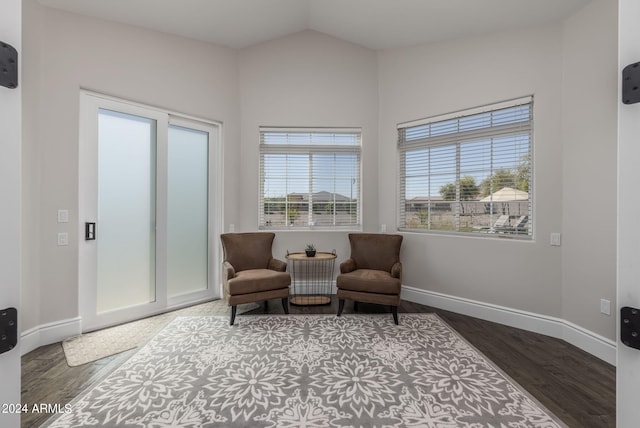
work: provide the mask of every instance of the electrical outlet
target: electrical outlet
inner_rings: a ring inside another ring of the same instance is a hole
[[[600,302],[600,309],[601,313],[611,316],[611,308],[610,301],[606,299],[601,299]]]

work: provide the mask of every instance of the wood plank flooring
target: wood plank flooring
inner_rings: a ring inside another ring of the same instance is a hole
[[[579,349],[561,340],[410,302],[403,301],[399,309],[401,323],[403,313],[436,313],[539,401],[571,427],[615,427],[615,368]],[[43,403],[63,406],[86,388],[109,373],[127,359],[135,350],[129,351],[78,367],[68,367],[60,342],[36,349],[22,357],[22,403],[30,405]],[[334,295],[331,304],[323,306],[300,306],[290,305],[290,314],[337,314],[337,301]],[[50,414],[27,413],[22,415],[21,427],[37,427],[49,418]],[[240,323],[243,316],[264,313],[280,314],[284,312],[279,301],[272,301],[266,306],[238,316]],[[373,313],[386,312],[389,308],[360,303],[358,307],[358,313]],[[353,303],[347,301],[344,313],[353,313]]]

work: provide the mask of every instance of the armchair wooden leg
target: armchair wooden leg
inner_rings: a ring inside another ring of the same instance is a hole
[[[231,307],[230,324],[231,327],[234,324],[235,316],[236,318],[237,306],[235,305]]]
[[[289,298],[285,297],[283,298],[282,299],[282,303],[283,309],[285,314],[289,314],[288,303],[288,299]]]
[[[397,306],[392,306],[391,308],[395,324],[397,325],[399,324],[398,319],[398,310]]]
[[[342,313],[344,308],[345,300],[346,299],[339,299],[339,306],[337,315],[338,317],[341,316]]]

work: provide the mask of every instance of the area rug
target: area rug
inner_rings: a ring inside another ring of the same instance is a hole
[[[561,427],[565,425],[434,314],[402,314],[397,327],[389,315],[347,315],[340,317],[325,315],[260,315],[243,317],[232,328],[225,317],[182,317],[175,319],[121,366],[96,385],[75,399],[69,408],[46,423],[46,428],[98,426],[119,427],[498,427]]]
[[[112,327],[71,337],[61,342],[67,363],[71,367],[85,364],[91,362],[135,348],[149,339],[169,322],[179,316],[222,315],[229,315],[230,309],[224,300],[216,300],[205,303]],[[238,306],[238,315],[260,307],[254,303]]]

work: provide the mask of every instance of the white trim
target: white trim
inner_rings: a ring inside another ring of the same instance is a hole
[[[533,100],[533,95],[522,97],[492,104],[480,106],[458,111],[410,121],[396,124],[398,129],[402,129],[451,119],[483,113],[495,110],[499,110],[503,109],[531,103]]]
[[[259,129],[260,132],[287,133],[334,133],[338,134],[351,133],[362,133],[362,127],[294,127],[296,126],[288,127],[260,126]]]
[[[74,318],[49,323],[34,327],[21,333],[20,340],[21,348],[20,348],[22,356],[40,347],[54,343],[61,342],[71,337],[82,334],[82,317],[79,316]],[[172,311],[178,310],[183,308],[208,302],[212,300],[212,295],[199,297],[196,301],[182,302],[177,301],[166,308],[151,314],[150,316],[155,316]],[[108,328],[118,324],[112,324],[105,327]]]
[[[86,88],[80,88],[80,93],[111,102],[115,102],[121,104],[126,104],[135,108],[141,108],[147,110],[152,110],[160,114],[167,114],[176,118],[197,122],[204,123],[214,126],[222,126],[222,122],[218,121],[190,115],[178,112],[168,109],[148,104],[136,102],[131,100],[109,95]]]
[[[21,355],[24,355],[42,346],[59,342],[70,337],[80,334],[82,329],[82,322],[81,317],[76,317],[70,319],[53,322],[34,327],[21,333]]]
[[[615,342],[568,321],[554,317],[472,300],[420,289],[403,284],[401,297],[405,300],[494,322],[561,339],[612,365],[616,365],[616,346]],[[80,316],[70,319],[49,323],[29,329],[21,334],[21,356],[42,346],[58,342],[81,333],[82,329],[82,320]],[[331,293],[335,294],[335,281],[332,281]],[[171,310],[179,308],[181,304],[167,309]]]
[[[505,325],[561,339],[612,365],[616,365],[616,342],[563,319],[473,300],[420,289],[403,284],[402,289],[402,298],[405,300],[454,312]]]

